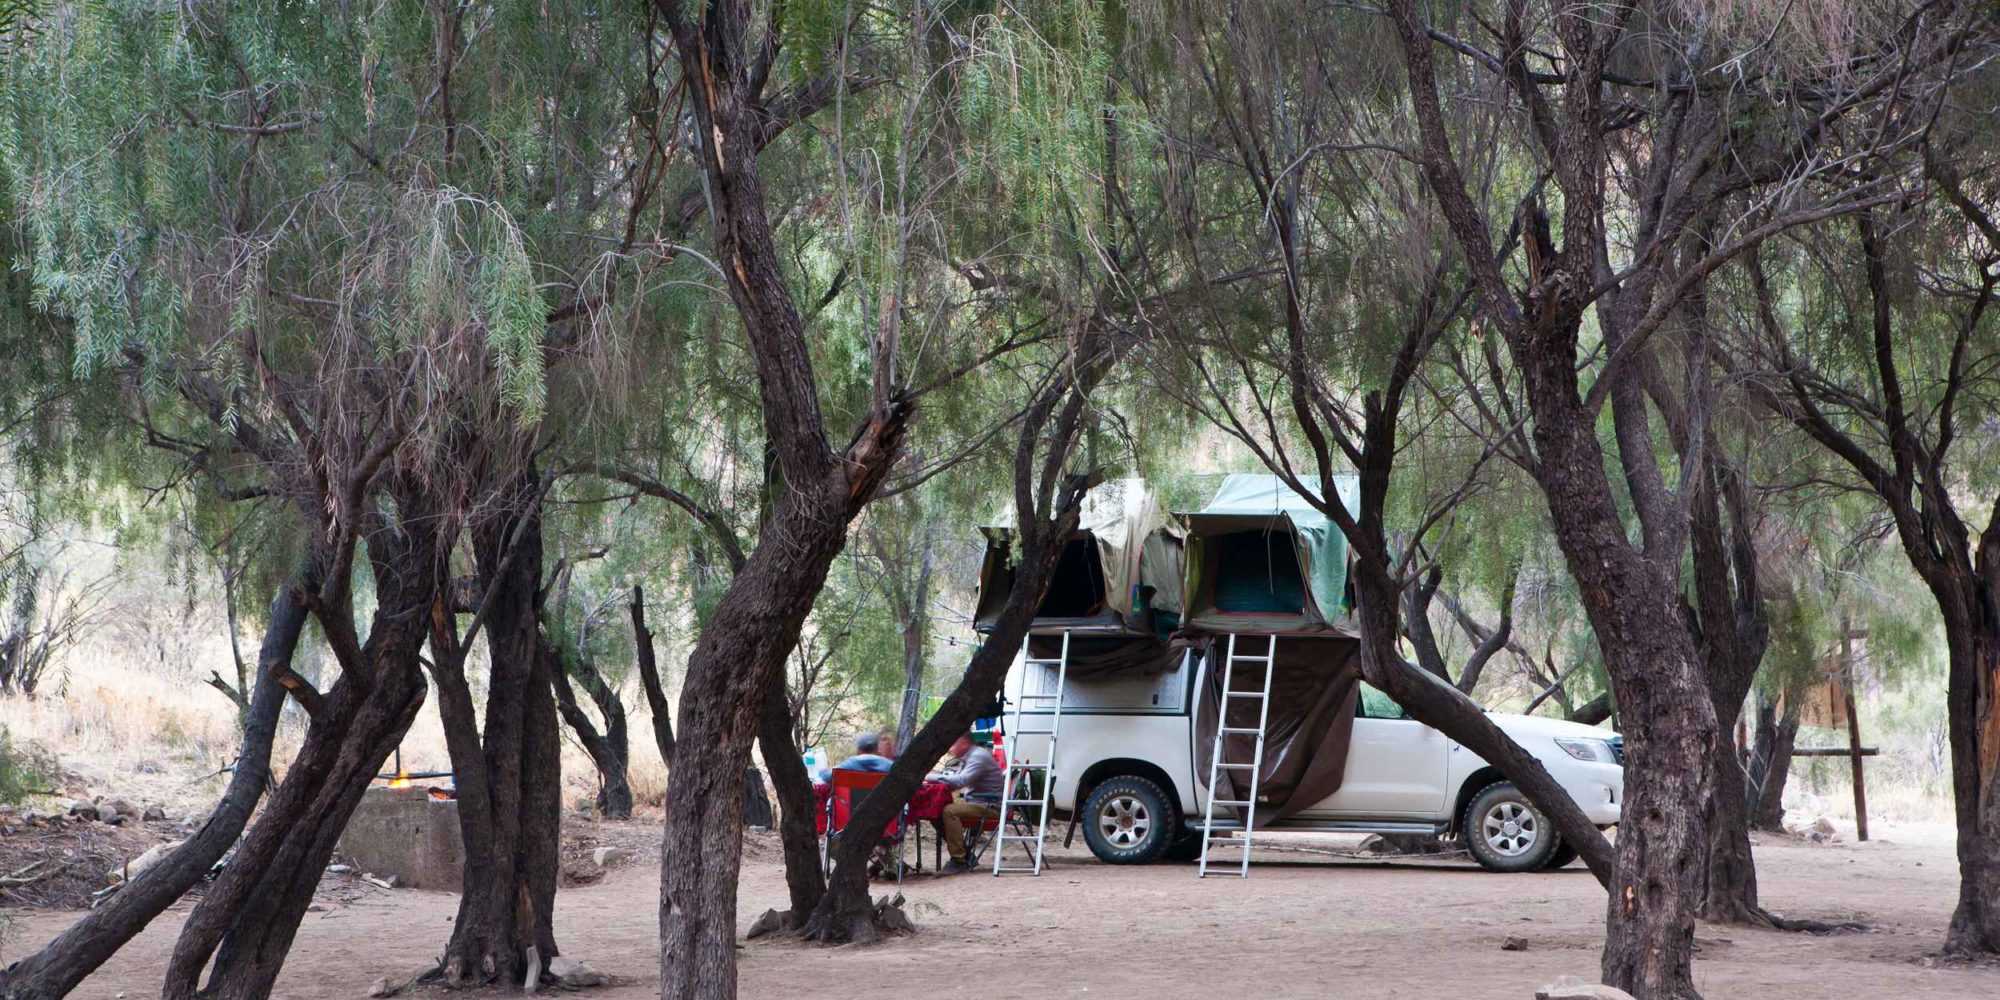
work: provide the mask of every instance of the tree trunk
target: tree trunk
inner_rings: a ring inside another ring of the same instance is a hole
[[[1744,772],[1733,739],[1733,719],[1726,724],[1719,718],[1718,741],[1714,751],[1716,778],[1713,795],[1714,813],[1710,834],[1706,887],[1701,917],[1712,922],[1768,927],[1772,923],[1760,904],[1755,863],[1749,838],[1750,823],[1749,803]]]
[[[1354,582],[1357,602],[1356,615],[1362,634],[1361,664],[1364,679],[1390,696],[1417,721],[1435,729],[1463,745],[1502,771],[1551,821],[1565,842],[1576,849],[1599,882],[1609,886],[1613,877],[1612,846],[1540,762],[1500,730],[1473,701],[1444,678],[1403,661],[1396,649],[1400,620],[1397,586],[1387,573],[1386,553],[1374,564],[1357,543]],[[1371,518],[1363,514],[1363,532]]]
[[[377,605],[365,644],[352,645],[351,592],[345,585],[318,612],[342,661],[342,677],[324,697],[312,696],[311,726],[284,779],[239,844],[234,857],[184,922],[167,967],[162,992],[164,1000],[188,1000],[196,996],[243,1000],[267,997],[338,839],[357,803],[412,722],[426,694],[418,658],[425,636],[425,611],[436,601],[441,581],[434,518],[411,516],[416,499],[399,494],[397,507],[407,515],[394,526],[371,530],[365,546],[373,567]],[[199,984],[204,968],[210,969],[205,988]]]
[[[45,947],[0,971],[0,998],[7,1000],[54,1000],[65,995],[203,877],[236,842],[270,778],[273,740],[287,693],[279,678],[288,671],[307,616],[305,594],[319,587],[318,573],[310,566],[291,581],[273,601],[244,722],[244,736],[227,789],[201,829],[166,858],[124,886],[116,895],[71,925]]]
[[[875,493],[900,454],[911,411],[908,401],[890,389],[891,362],[876,356],[876,386],[866,422],[839,452],[829,442],[809,341],[771,228],[755,157],[770,122],[762,91],[767,79],[746,43],[755,16],[747,0],[722,0],[698,7],[657,0],[652,6],[668,29],[696,127],[714,238],[714,259],[727,262],[724,277],[756,374],[765,443],[782,472],[785,491],[767,513],[757,546],[721,597],[688,660],[677,721],[679,731],[663,838],[660,919],[661,1000],[733,1000],[736,994],[735,925],[745,770],[769,686],[781,672],[832,563],[847,543],[849,523]]]
[[[1699,996],[1691,979],[1695,912],[1699,904],[1712,806],[1714,715],[1683,629],[1665,601],[1621,601],[1615,595],[1610,603],[1641,611],[1628,619],[1637,627],[1623,637],[1626,654],[1616,671],[1627,752],[1625,800],[1617,840],[1618,876],[1612,887],[1602,968],[1603,981],[1649,1000]]]
[[[1576,388],[1573,342],[1547,329],[1515,343],[1513,354],[1524,373],[1534,414],[1533,439],[1539,460],[1536,472],[1558,540],[1604,657],[1626,742],[1625,795],[1616,843],[1617,875],[1610,889],[1601,981],[1647,1000],[1675,1000],[1700,996],[1692,981],[1693,937],[1707,859],[1716,723],[1705,670],[1683,617],[1678,585],[1681,554],[1673,524],[1646,525],[1647,548],[1634,547],[1607,480],[1605,454]],[[1673,503],[1655,495],[1648,503],[1658,513]],[[1651,453],[1628,459],[1642,465]]]
[[[589,663],[568,661],[545,633],[538,640],[538,654],[546,663],[545,672],[550,677],[558,711],[587,753],[598,773],[600,786],[595,802],[598,815],[612,819],[630,819],[634,801],[628,778],[627,746],[622,745],[625,728],[622,705]],[[601,734],[578,702],[570,682],[572,674],[592,692],[606,723],[605,731]],[[610,694],[609,699],[595,695],[599,688]]]
[[[675,739],[668,700],[657,665],[652,633],[645,624],[643,588],[635,583],[633,588],[630,609],[635,645],[635,660],[649,709],[657,749],[665,765],[671,767],[675,745]]]
[[[1969,613],[1956,623],[1947,611],[1950,681],[1947,702],[1961,891],[1946,935],[1945,953],[1966,956],[2000,953],[2000,614],[1992,600],[1993,588],[1972,584],[1976,600],[1967,602]],[[1982,544],[1981,568],[2000,578],[2000,566],[1987,565],[1987,557],[2000,555]]]
[[[915,730],[921,706],[922,687],[924,678],[927,631],[924,618],[914,618],[902,624],[904,689],[899,710],[896,734],[898,748],[905,746]]]
[[[1066,488],[1063,500],[1054,510],[1051,520],[1030,537],[1023,535],[1023,548],[1012,589],[991,633],[985,636],[958,683],[936,712],[913,736],[883,780],[852,813],[847,827],[859,830],[883,829],[919,789],[924,775],[1002,690],[1007,674],[1023,642],[1052,577],[1061,552],[1079,517],[1083,488]],[[833,847],[831,880],[807,924],[807,935],[828,943],[873,939],[877,935],[868,887],[868,863],[875,841],[869,837],[844,837]]]
[[[777,793],[779,812],[779,831],[783,848],[788,895],[790,899],[789,918],[794,929],[802,925],[825,891],[825,875],[820,862],[817,831],[813,811],[815,804],[811,776],[807,773],[800,750],[793,741],[793,719],[785,693],[783,674],[779,674],[767,692],[759,722],[759,740],[763,758]]]
[[[672,786],[668,797],[662,856],[661,967],[663,1000],[728,1000],[735,996],[735,922],[745,776],[751,739],[758,734],[769,686],[781,673],[804,620],[847,536],[846,491],[795,481],[780,500],[755,551],[732,580],[690,656],[680,704]]]
[[[1776,700],[1760,693],[1757,700],[1757,718],[1746,792],[1748,798],[1749,822],[1753,829],[1784,834],[1783,794],[1787,783],[1796,737],[1800,722],[1798,698],[1788,698],[1784,714],[1780,715]]]
[[[524,981],[530,948],[544,964],[558,954],[551,924],[561,815],[558,738],[551,658],[541,655],[538,586],[543,574],[538,482],[528,475],[513,493],[519,509],[474,525],[470,535],[484,595],[478,612],[491,656],[491,671],[483,720],[475,720],[463,666],[465,649],[435,657],[441,712],[453,766],[464,855],[463,892],[440,972],[451,986]]]

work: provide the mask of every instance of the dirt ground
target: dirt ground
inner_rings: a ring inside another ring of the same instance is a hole
[[[920,933],[869,947],[827,949],[761,939],[740,950],[742,997],[834,1000],[931,995],[1123,998],[1429,998],[1522,1000],[1560,974],[1596,977],[1604,896],[1582,867],[1533,876],[1490,876],[1464,861],[1388,861],[1345,858],[1326,851],[1353,843],[1271,837],[1249,879],[1195,879],[1193,866],[1110,867],[1072,850],[1040,878],[912,878],[903,887]],[[1818,845],[1780,838],[1762,841],[1758,851],[1765,902],[1787,916],[1865,920],[1871,932],[1825,937],[1703,926],[1696,977],[1708,998],[1985,998],[2000,995],[2000,968],[1954,965],[1933,959],[1957,891],[1949,828],[1907,826],[1878,829],[1874,842]],[[370,893],[308,914],[275,995],[286,1000],[356,1000],[380,975],[413,972],[433,956],[450,928],[456,896],[400,889]],[[590,993],[611,1000],[656,996],[657,855],[649,853],[557,898],[558,939],[566,951],[614,977],[613,986]],[[86,998],[154,996],[184,908],[161,919],[74,994]],[[775,843],[751,842],[741,887],[739,928],[785,897]],[[17,910],[5,941],[6,958],[38,946],[76,914]],[[619,844],[651,842],[644,827],[607,824],[596,834]],[[1521,938],[1524,950],[1502,950],[1507,937]]]

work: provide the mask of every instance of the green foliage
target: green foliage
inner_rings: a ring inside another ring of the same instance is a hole
[[[24,743],[14,740],[5,727],[0,727],[0,803],[15,804],[22,802],[31,794],[48,794],[57,772],[54,758],[44,749],[33,743]]]

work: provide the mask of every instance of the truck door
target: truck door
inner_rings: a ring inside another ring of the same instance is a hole
[[[1429,819],[1439,816],[1446,807],[1447,739],[1439,732],[1413,720],[1390,697],[1363,683],[1341,788],[1311,811],[1316,814],[1355,818],[1396,818]]]

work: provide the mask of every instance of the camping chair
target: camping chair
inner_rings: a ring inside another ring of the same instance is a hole
[[[823,871],[828,862],[832,840],[846,828],[853,809],[866,793],[880,785],[887,776],[886,772],[877,772],[848,769],[833,769],[825,809],[818,824],[826,836],[821,840],[821,857]],[[900,886],[905,866],[902,859],[903,833],[907,825],[907,807],[881,831],[880,839],[883,843],[895,845],[895,878]]]
[[[976,869],[980,864],[980,857],[993,842],[985,835],[1000,830],[1000,819],[989,818],[977,826],[966,826],[966,863]],[[944,831],[941,827],[937,835],[930,839],[930,864],[940,871],[944,870]],[[924,859],[924,848],[919,843],[915,853],[920,865]]]

